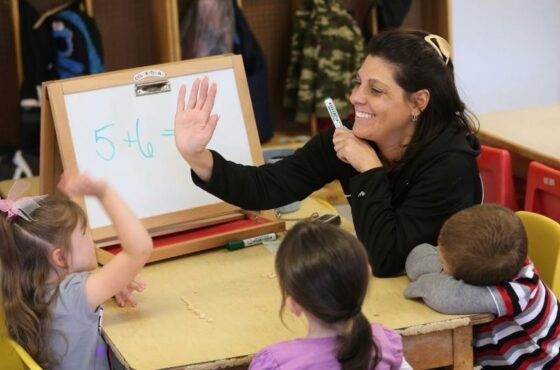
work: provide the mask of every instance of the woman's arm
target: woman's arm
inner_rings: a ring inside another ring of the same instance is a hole
[[[186,89],[183,85],[179,93],[175,118],[175,135],[177,148],[191,167],[193,180],[195,184],[226,202],[237,205],[248,210],[258,210],[275,208],[303,198],[336,178],[335,171],[341,167],[349,167],[336,158],[336,154],[333,149],[332,132],[328,132],[307,145],[295,155],[273,164],[258,167],[242,165],[227,161],[216,152],[210,151],[206,147],[213,134],[219,117],[211,113],[218,87],[214,84],[209,86],[208,80],[205,78],[194,82],[187,101],[185,101]]]
[[[211,178],[208,182],[204,182],[193,173],[193,182],[198,186],[228,203],[234,204],[247,210],[258,210],[276,208],[297,200],[303,199],[316,190],[337,178],[353,176],[356,172],[351,166],[340,161],[333,150],[332,137],[332,129],[319,133],[294,153],[273,164],[266,164],[258,167],[237,164],[226,160],[219,154],[211,150],[214,164]]]

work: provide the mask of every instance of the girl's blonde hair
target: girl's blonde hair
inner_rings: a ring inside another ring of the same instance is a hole
[[[5,312],[7,327],[11,337],[24,347],[33,358],[45,369],[54,365],[54,356],[49,349],[48,337],[51,326],[51,317],[49,306],[57,292],[50,294],[46,283],[52,270],[50,259],[51,250],[55,247],[61,248],[67,256],[70,250],[71,235],[77,226],[86,227],[87,222],[86,215],[76,203],[58,196],[48,196],[38,202],[41,206],[33,211],[29,222],[19,217],[8,220],[6,213],[0,213],[0,278],[2,295],[1,300]]]

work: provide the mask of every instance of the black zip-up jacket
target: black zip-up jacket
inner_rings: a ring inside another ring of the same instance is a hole
[[[259,210],[276,208],[297,200],[302,200],[314,191],[336,179],[340,181],[351,208],[357,236],[366,247],[374,275],[381,277],[392,276],[402,273],[408,253],[417,245],[424,243],[437,244],[437,238],[443,222],[455,212],[481,202],[483,193],[476,158],[480,150],[478,138],[450,125],[437,137],[418,152],[416,156],[405,163],[399,169],[389,172],[383,167],[359,173],[350,165],[339,160],[333,147],[332,138],[334,129],[321,132],[293,154],[274,164],[266,164],[258,167],[241,165],[226,160],[216,152],[212,151],[214,163],[210,181],[205,183],[192,171],[192,178],[196,185],[225,201],[247,210]]]

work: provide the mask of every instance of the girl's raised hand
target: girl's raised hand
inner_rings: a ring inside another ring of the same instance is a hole
[[[211,114],[217,91],[217,86],[214,82],[209,86],[208,78],[206,76],[201,80],[197,78],[192,85],[188,100],[185,104],[186,86],[182,84],[179,93],[175,118],[175,137],[176,145],[182,156],[186,158],[197,155],[204,151],[213,134],[219,118],[218,114]]]
[[[99,198],[103,197],[107,188],[107,183],[103,180],[93,179],[86,173],[75,175],[69,173],[65,173],[61,176],[61,180],[58,184],[58,189],[69,197],[86,195],[95,196]]]

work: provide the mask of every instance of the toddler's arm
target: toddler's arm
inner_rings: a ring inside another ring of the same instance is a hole
[[[438,252],[438,248],[426,243],[417,246],[409,253],[405,265],[406,272],[410,280],[415,280],[425,274],[438,272],[438,273],[442,271],[442,264]]]
[[[471,285],[456,279],[445,273],[430,273],[421,276],[416,280],[410,283],[404,292],[405,297],[410,298],[422,298],[427,305],[437,311],[448,314],[466,314],[487,312],[497,314],[499,313],[499,309],[488,287]]]
[[[87,175],[73,176],[64,175],[59,185],[60,189],[68,195],[88,195],[97,196],[111,220],[116,231],[123,250],[109,261],[105,266],[93,272],[86,281],[86,290],[89,304],[93,310],[127,286],[142,268],[149,257],[152,249],[152,239],[140,221],[123,201],[113,187],[103,181],[90,179]]]

